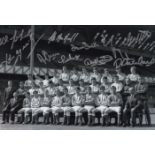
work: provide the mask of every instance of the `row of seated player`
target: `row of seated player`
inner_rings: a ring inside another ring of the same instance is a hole
[[[32,77],[34,76],[28,75],[28,80],[26,80],[25,85],[27,87],[31,86],[33,81],[37,86],[42,80],[44,88],[45,87],[47,87],[50,81],[52,81],[54,85],[58,85],[59,83],[68,84],[71,79],[75,85],[76,84],[79,83],[80,80],[83,80],[85,84],[90,84],[93,78],[94,79],[95,79],[98,84],[99,82],[99,84],[104,82],[104,79],[106,76],[108,84],[109,83],[113,83],[114,81],[114,77],[117,76],[119,81],[123,83],[126,80],[124,79],[128,79],[132,82],[137,82],[140,77],[136,70],[136,67],[131,67],[130,72],[130,74],[126,75],[121,71],[121,68],[116,69],[116,74],[111,74],[107,68],[105,68],[103,73],[99,73],[96,68],[93,68],[93,72],[89,72],[85,69],[87,68],[82,68],[82,70],[80,73],[75,69],[74,69],[71,71],[70,71],[65,67],[63,67],[61,72],[57,72],[56,69],[53,73],[52,78],[48,78],[50,77],[46,74],[44,79],[36,75],[35,74],[35,78]]]
[[[95,125],[95,119],[96,113],[101,112],[101,121],[102,125],[107,125],[110,123],[110,119],[111,113],[115,113],[117,117],[117,121],[119,125],[124,125],[124,126],[132,124],[132,126],[136,125],[136,115],[142,114],[142,111],[145,105],[144,104],[146,99],[142,95],[136,94],[134,88],[130,88],[128,92],[130,93],[124,105],[123,100],[121,95],[116,92],[116,88],[113,86],[111,87],[109,96],[105,91],[105,87],[103,85],[100,89],[100,93],[95,99],[95,97],[91,90],[91,87],[87,87],[86,94],[80,94],[80,89],[81,88],[77,87],[74,95],[70,96],[68,93],[68,90],[65,86],[63,90],[65,95],[61,96],[61,92],[57,89],[56,92],[56,96],[52,97],[50,96],[47,90],[45,94],[38,94],[38,90],[33,92],[33,97],[27,92],[25,97],[23,101],[22,107],[17,111],[18,117],[17,122],[23,122],[27,124],[29,122],[29,118],[32,118],[32,123],[38,123],[38,118],[41,113],[43,116],[43,122],[48,125],[50,116],[53,120],[52,123],[59,124],[59,114],[62,113],[64,114],[64,120],[63,124],[70,124],[71,118],[71,113],[75,112],[75,117],[74,124],[77,125],[78,124],[82,125],[83,119],[83,113],[87,112],[88,121],[88,125]],[[9,105],[10,109],[3,110],[3,123],[9,122],[9,116],[11,119],[11,123],[13,124],[15,120],[15,112],[14,110],[17,103],[19,103],[18,92],[13,93],[14,97],[10,101]]]

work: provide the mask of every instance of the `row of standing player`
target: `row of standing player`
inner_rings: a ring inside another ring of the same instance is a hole
[[[48,75],[45,75],[45,79],[40,78],[39,76],[35,75],[35,81],[31,75],[28,75],[28,80],[26,80],[25,86],[31,86],[33,81],[36,84],[34,85],[39,85],[40,81],[42,81],[44,86],[47,87],[50,80],[51,81],[52,81],[54,85],[58,85],[60,80],[62,82],[67,84],[71,79],[75,84],[79,82],[79,80],[83,80],[85,84],[90,84],[92,79],[96,78],[95,79],[98,84],[103,83],[105,76],[107,79],[108,83],[112,83],[113,81],[113,77],[116,76],[118,77],[119,81],[124,82],[126,78],[133,82],[137,82],[140,77],[140,76],[136,71],[136,67],[131,67],[130,71],[131,73],[127,75],[124,74],[121,70],[121,68],[116,69],[116,74],[114,75],[111,74],[107,68],[104,69],[104,73],[102,74],[98,72],[96,68],[93,68],[93,72],[89,72],[84,68],[82,68],[82,72],[79,73],[75,68],[70,72],[65,66],[62,69],[61,73],[56,70],[54,70],[52,77],[50,79]]]

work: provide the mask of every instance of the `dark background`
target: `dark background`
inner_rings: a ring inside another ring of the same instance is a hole
[[[123,26],[125,25],[118,26],[120,25],[113,25],[115,26],[107,25],[68,25],[65,26],[61,25],[49,25],[43,26],[38,24],[35,28],[35,40],[37,40],[41,34],[45,34],[43,38],[40,40],[35,49],[35,67],[54,68],[62,68],[63,64],[60,64],[53,61],[49,63],[45,64],[41,64],[37,59],[36,54],[41,52],[43,50],[47,51],[50,54],[57,52],[65,55],[72,54],[73,56],[78,54],[82,56],[83,58],[88,57],[92,59],[99,56],[109,54],[107,55],[112,55],[110,48],[112,47],[106,48],[102,47],[85,50],[76,51],[76,52],[71,51],[71,46],[69,42],[65,44],[60,41],[59,43],[55,42],[48,44],[48,39],[54,31],[65,34],[69,33],[73,34],[74,33],[79,33],[78,37],[73,44],[79,45],[83,42],[91,43],[94,36],[97,32],[101,32],[106,29],[108,33],[112,35],[113,34],[121,33],[122,36],[126,36],[130,31],[135,37],[139,30],[147,30],[151,32],[151,37],[147,42],[151,42],[155,40],[155,25],[131,25]],[[9,74],[5,73],[0,73],[0,84],[1,102],[2,104],[3,93],[6,86],[8,80],[13,80],[16,88],[19,81],[23,81],[26,79],[26,75]],[[0,63],[4,62],[6,53],[13,55],[16,55],[16,50],[20,49],[26,43],[30,43],[30,38],[26,38],[21,41],[20,40],[16,42],[14,48],[10,50],[11,44],[9,41],[6,45],[0,47]],[[5,35],[10,37],[14,35],[16,29],[19,34],[23,28],[25,33],[32,27],[29,25],[12,25],[8,26],[4,25],[0,27],[0,39]],[[154,49],[151,53],[146,50],[135,48],[134,49],[130,48],[122,47],[118,47],[122,50],[126,50],[130,56],[136,59],[140,56],[144,56],[145,60],[152,58],[155,54]],[[155,77],[155,65],[148,67],[143,67],[137,66],[139,74],[145,76]],[[30,45],[22,51],[22,59],[16,64],[19,66],[30,66],[30,59],[26,57],[30,51]],[[75,66],[80,69],[81,63],[75,61],[64,64],[70,69]],[[149,90],[150,98],[151,102],[153,102],[153,97],[155,96],[154,92],[154,86],[152,85]],[[105,67],[109,67],[112,73],[114,69],[113,65],[109,63],[107,64],[109,65],[97,66],[101,71]],[[123,72],[128,74],[130,66],[122,67]],[[150,104],[154,107],[154,102]],[[93,67],[88,67],[89,70]],[[12,62],[10,65],[14,64]]]

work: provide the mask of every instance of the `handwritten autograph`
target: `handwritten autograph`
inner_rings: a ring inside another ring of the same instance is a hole
[[[71,61],[80,61],[81,63],[82,58],[81,60],[80,55],[77,55],[73,56],[70,54],[67,55],[69,56],[61,55],[58,61],[58,63],[63,64],[67,63]]]
[[[75,44],[71,44],[71,49],[72,51],[87,50],[94,48],[101,47],[111,47],[126,48],[124,47],[131,49],[136,48],[140,50],[144,50],[153,51],[153,50],[155,47],[155,41],[149,42],[147,41],[151,38],[152,34],[150,31],[144,30],[139,30],[136,36],[134,35],[130,32],[125,36],[124,37],[121,33],[111,34],[108,33],[107,30],[103,30],[102,33],[98,32],[94,35],[92,43],[82,42],[81,43],[77,45]]]
[[[5,60],[0,63],[2,65],[12,65],[12,68],[14,68],[20,60],[21,62],[22,60],[22,51],[26,49],[29,45],[29,43],[25,43],[20,49],[15,50],[15,51],[13,55],[9,53],[6,53],[5,56]]]
[[[155,64],[155,58],[154,58],[147,60],[142,57],[142,56],[136,59],[137,58],[130,57],[127,53],[120,51],[121,47],[126,47],[130,49],[135,48],[139,49],[140,50],[144,50],[153,51],[155,48],[155,41],[149,42],[148,42],[152,35],[153,34],[149,31],[139,30],[137,34],[133,35],[130,31],[126,36],[124,36],[120,33],[112,34],[108,33],[107,30],[103,30],[102,33],[98,32],[93,36],[92,43],[82,42],[77,45],[75,42],[79,35],[79,33],[72,33],[74,34],[69,33],[65,34],[54,31],[48,39],[48,45],[52,42],[63,42],[64,44],[69,43],[71,44],[71,51],[76,51],[94,49],[102,46],[105,47],[110,47],[112,50],[113,55],[103,55],[99,57],[92,58],[88,57],[85,58],[78,54],[62,54],[58,52],[57,52],[50,54],[44,50],[43,50],[39,53],[36,54],[38,59],[40,63],[47,64],[52,62],[53,61],[60,64],[65,64],[71,62],[79,62],[86,66],[97,66],[106,65],[107,63],[111,63],[115,67],[119,67],[135,65],[148,67],[154,64]],[[34,38],[32,38],[32,31],[33,30],[29,29],[26,31],[23,29],[20,31],[15,30],[12,36],[10,38],[8,35],[4,35],[4,36],[0,38],[0,46],[4,46],[5,45],[9,42],[11,42],[11,45],[10,50],[13,50],[15,45],[18,41],[21,41],[27,38],[29,39],[27,43],[26,43],[20,48],[16,50],[15,49],[14,55],[6,53],[5,56],[5,60],[0,63],[3,65],[8,65],[13,64],[13,68],[17,65],[19,61],[22,61],[23,54],[21,53],[30,45],[30,41]],[[28,54],[26,58],[29,59],[31,54],[31,52],[35,49],[39,42],[45,35],[44,33],[40,35],[40,36],[34,43],[33,49]],[[117,46],[117,48],[114,47]]]
[[[48,43],[50,43],[55,41],[58,42],[63,41],[63,43],[68,43],[66,42],[73,43],[75,41],[79,34],[80,33],[72,33],[74,34],[68,33],[65,35],[63,33],[59,33],[56,31],[54,31],[50,37],[49,36]]]
[[[80,55],[64,54],[58,53],[48,54],[48,52],[43,50],[41,53],[37,53],[37,57],[40,63],[47,64],[52,62],[53,61],[60,64],[66,64],[70,62],[77,62],[81,63],[86,66],[92,66],[90,67],[106,65],[108,63],[112,63],[112,64],[115,68],[120,67],[129,66],[133,65],[144,66],[148,67],[154,64],[155,64],[155,58],[153,58],[150,60],[145,60],[142,56],[138,58],[138,60],[135,59],[137,58],[129,57],[130,56],[126,53],[124,56],[121,51],[122,50],[116,49],[115,48],[113,55],[103,55],[99,57],[93,58],[93,59],[88,57],[86,58],[85,58]]]
[[[6,35],[0,38],[0,46],[2,46],[8,43],[9,42],[9,38],[8,35]]]
[[[145,59],[141,56],[142,57],[139,57],[137,61],[133,58],[123,58],[125,59],[121,58],[118,58],[114,61],[113,66],[117,68],[118,67],[129,66],[136,65],[140,66],[144,66],[148,67],[154,64],[155,64],[155,59],[153,58],[150,60],[143,60]]]
[[[106,56],[102,56],[94,59],[86,58],[84,61],[84,65],[89,66],[93,66],[91,67],[103,65],[107,64],[107,63],[112,61],[113,59],[113,57],[109,55],[104,55]]]
[[[59,57],[60,53],[49,54],[47,51],[43,50],[42,49],[41,53],[37,53],[37,57],[40,63],[44,63],[45,64],[50,63],[50,62],[55,60],[58,55]]]
[[[31,37],[32,32],[30,28],[26,33],[24,29],[22,29],[19,33],[16,29],[14,32],[13,36],[9,39],[11,42],[11,49],[13,49],[16,42],[18,41],[22,41],[23,39]]]
[[[50,54],[46,51],[44,50],[39,53],[37,53],[37,57],[40,63],[47,64],[47,63],[51,63],[53,61],[57,63],[63,64],[73,61],[79,61],[80,61],[80,62],[84,59],[80,58],[80,55],[74,55],[74,56],[70,54],[67,55],[58,53],[58,52],[51,54]]]

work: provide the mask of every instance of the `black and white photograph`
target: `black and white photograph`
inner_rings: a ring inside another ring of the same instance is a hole
[[[0,124],[0,130],[155,130],[155,48],[155,25],[1,25],[0,28]]]
[[[154,8],[155,4],[154,0],[96,0],[30,0],[6,0],[0,2],[1,9],[0,10],[0,154],[5,155],[103,155],[150,155],[154,154],[155,126],[155,22],[154,17],[155,13]]]

